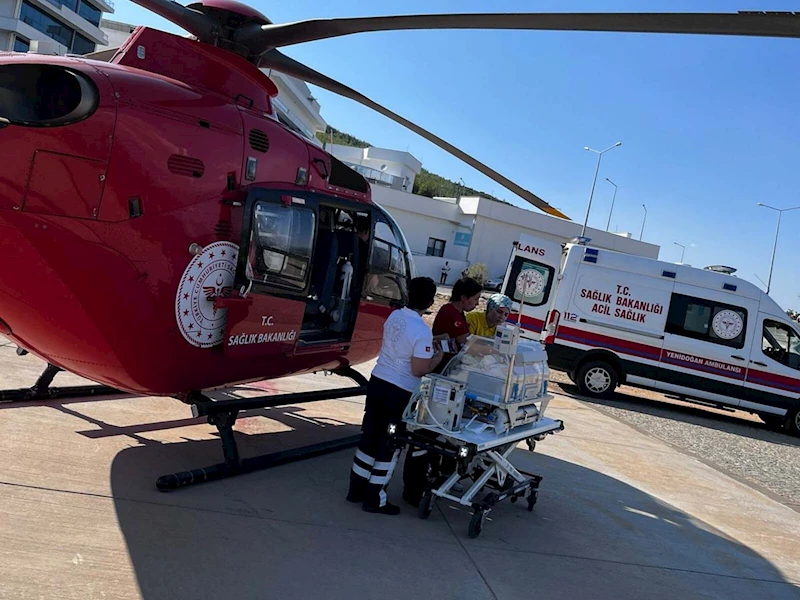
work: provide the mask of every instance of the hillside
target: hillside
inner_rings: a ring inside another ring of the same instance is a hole
[[[465,186],[422,168],[415,181],[412,193],[432,198],[436,196],[447,197],[472,196],[479,196],[506,204],[510,203],[478,190]],[[371,147],[370,143],[329,126],[324,134],[317,132],[317,138],[324,143],[330,143],[362,148]]]

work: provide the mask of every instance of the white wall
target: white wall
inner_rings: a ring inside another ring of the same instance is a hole
[[[582,223],[558,218],[485,199],[479,199],[476,212],[479,217],[487,218],[504,223],[512,223],[518,225],[520,230],[529,230],[533,233],[544,232],[557,237],[563,242],[581,234]],[[591,244],[596,246],[621,252],[654,258],[658,258],[659,246],[601,230],[587,227],[585,236],[591,238]],[[466,212],[474,210],[474,202],[471,198],[468,208],[462,204]]]
[[[17,6],[17,0],[0,0],[0,17],[16,18],[17,14],[16,10]]]
[[[444,260],[467,261],[467,247],[455,244],[456,233],[469,233],[469,228],[462,225],[463,216],[456,204],[436,201],[429,198],[375,185],[372,189],[372,196],[374,201],[388,211],[401,227],[413,253],[419,255],[426,255],[429,238],[445,240]],[[471,217],[465,220],[471,225]]]
[[[407,193],[373,184],[372,189],[373,200],[389,212],[404,232],[420,272],[432,277],[439,274],[444,260],[451,260],[451,274],[458,273],[469,264],[484,263],[491,278],[504,275],[513,246],[523,232],[561,244],[580,234],[582,224],[557,218],[484,199],[465,197],[457,202],[453,199],[434,199]],[[658,258],[659,246],[587,227],[586,236],[598,247],[654,258]],[[425,256],[429,238],[446,240],[443,258]],[[455,244],[456,233],[468,234],[472,231],[469,247]]]
[[[452,285],[461,276],[461,272],[469,265],[466,261],[449,260],[444,258],[425,256],[413,256],[417,270],[418,276],[426,276],[432,278],[438,285],[441,275],[441,268],[447,260],[450,268],[446,282],[446,284]]]

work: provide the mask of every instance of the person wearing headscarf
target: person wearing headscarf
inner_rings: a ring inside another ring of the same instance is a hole
[[[486,311],[473,311],[466,314],[466,319],[470,334],[482,337],[494,337],[498,325],[506,321],[511,311],[512,301],[508,296],[499,293],[491,295],[487,301]]]

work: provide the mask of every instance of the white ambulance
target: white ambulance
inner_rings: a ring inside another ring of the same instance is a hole
[[[592,247],[586,242],[565,244],[524,236],[513,250],[502,289],[516,302],[510,320],[516,322],[521,302],[523,335],[542,341],[546,345],[550,367],[566,372],[584,394],[595,397],[607,397],[621,384],[653,389],[703,404],[744,410],[758,415],[766,424],[784,427],[800,437],[800,327],[760,288],[731,274],[736,270],[725,267],[696,268]]]

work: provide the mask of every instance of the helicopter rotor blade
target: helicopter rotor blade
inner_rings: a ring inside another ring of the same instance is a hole
[[[259,68],[271,68],[284,74],[292,76],[358,102],[372,109],[409,129],[468,164],[480,172],[546,213],[561,218],[568,219],[568,217],[531,192],[526,190],[479,161],[428,131],[382,106],[356,91],[306,66],[274,49],[261,56]]]
[[[624,32],[789,37],[800,37],[800,13],[788,12],[741,11],[736,13],[540,13],[496,14],[432,14],[320,19],[313,19],[291,23],[262,25],[250,24],[240,27],[233,36],[236,41],[246,46],[257,55],[269,49],[294,44],[366,32],[406,30],[455,29],[485,29]]]
[[[219,34],[219,27],[215,21],[202,13],[184,6],[172,0],[131,0],[135,3],[150,11],[155,13],[187,31],[203,42],[212,43]]]

